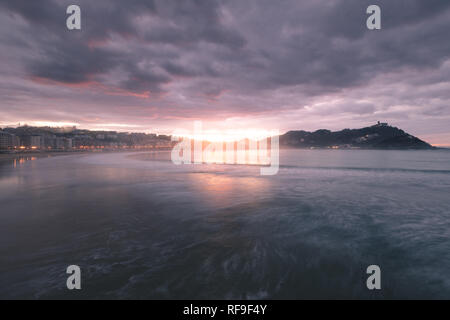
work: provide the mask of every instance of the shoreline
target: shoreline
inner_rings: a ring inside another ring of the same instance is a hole
[[[304,147],[286,146],[282,145],[284,146],[280,146],[280,150],[363,150],[363,151],[367,150],[384,151],[428,151],[445,150],[449,150],[450,152],[450,147],[442,147],[422,148],[356,148],[358,147],[352,148],[342,148],[320,147]]]
[[[29,152],[7,153],[0,153],[0,161],[5,160],[13,160],[17,158],[32,157],[49,157],[67,155],[74,154],[72,155],[79,154],[85,154],[89,152],[82,152],[84,151],[76,152],[66,151],[62,151],[60,152]]]
[[[81,155],[96,154],[119,153],[142,153],[144,150],[112,150],[104,151],[106,150],[92,151],[81,150],[79,151],[46,151],[42,152],[36,151],[25,152],[9,153],[0,153],[0,166],[9,165],[7,164],[12,162],[13,166],[16,161],[24,161],[55,157],[63,156],[67,156],[74,155],[72,156]],[[147,150],[151,152],[158,151],[166,151],[164,150]]]
[[[19,157],[38,157],[70,155],[88,154],[111,153],[134,153],[145,152],[164,151],[168,151],[171,149],[156,149],[158,150],[151,149],[147,150],[131,149],[125,149],[123,150],[85,150],[63,151],[32,151],[26,152],[0,153],[0,159],[13,159]]]

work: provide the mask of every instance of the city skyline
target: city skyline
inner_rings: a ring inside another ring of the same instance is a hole
[[[450,146],[450,44],[447,39],[447,31],[450,26],[450,3],[446,1],[375,1],[382,9],[382,30],[371,31],[366,28],[366,8],[372,1],[288,1],[281,3],[270,1],[166,1],[99,2],[77,1],[81,9],[82,21],[81,30],[66,30],[66,7],[72,2],[47,0],[36,3],[21,1],[1,1],[0,24],[0,74],[0,128],[21,122],[33,126],[75,126],[85,129],[169,134],[176,128],[190,129],[194,120],[202,120],[205,127],[222,130],[243,128],[314,131],[320,129],[337,130],[369,126],[377,121],[388,122],[436,146]]]
[[[379,121],[369,127],[346,129],[334,132],[326,129],[317,130],[313,132],[301,130],[295,130],[284,133],[277,131],[248,130],[236,131],[204,130],[201,121],[195,121],[193,127],[194,131],[176,131],[169,135],[142,132],[92,131],[85,129],[80,129],[75,126],[69,127],[35,127],[26,125],[13,127],[0,128],[0,150],[18,151],[22,150],[26,151],[31,149],[44,150],[101,149],[105,148],[109,149],[148,148],[172,148],[178,141],[202,141],[208,144],[220,144],[236,143],[240,141],[263,141],[272,140],[275,136],[277,141],[281,140],[283,146],[290,148],[317,149],[381,149],[402,150],[413,149],[417,150],[432,149],[436,147],[388,123]]]

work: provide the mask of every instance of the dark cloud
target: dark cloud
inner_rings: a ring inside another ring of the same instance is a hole
[[[170,1],[132,1],[79,1],[82,13],[82,31],[68,31],[65,27],[65,8],[72,2],[47,0],[42,2],[12,1],[3,1],[2,5],[11,13],[19,16],[26,20],[29,25],[29,30],[35,30],[29,39],[39,50],[39,57],[34,56],[24,62],[31,76],[70,84],[98,80],[98,77],[120,67],[128,78],[118,82],[123,89],[139,92],[162,92],[160,85],[170,83],[170,76],[192,76],[204,73],[212,76],[213,70],[207,67],[186,67],[175,61],[171,61],[173,54],[166,57],[149,54],[149,48],[156,43],[162,45],[166,44],[178,47],[188,46],[196,50],[199,42],[211,43],[232,48],[239,48],[245,43],[238,33],[220,23],[219,2],[206,0]],[[126,44],[136,41],[135,52],[130,53]],[[148,27],[144,24],[148,19],[157,20],[159,24]],[[119,40],[118,46],[114,48],[107,48],[106,43]]]
[[[329,2],[320,1],[307,1],[305,7],[294,5],[299,1],[281,2],[264,2],[266,6],[256,12],[263,12],[261,19],[268,19],[268,26],[261,28],[253,19],[259,20],[259,16],[249,18],[253,20],[247,30],[251,36],[256,38],[256,46],[266,63],[265,72],[257,74],[259,82],[264,86],[271,88],[279,86],[314,83],[328,90],[358,85],[371,79],[377,75],[407,68],[437,67],[450,56],[450,42],[445,40],[450,24],[449,1],[432,1],[426,9],[423,1],[376,1],[382,9],[382,31],[368,31],[365,22],[367,16],[364,11],[372,1],[349,0]],[[271,15],[264,12],[274,12],[278,20],[271,20]]]
[[[129,79],[121,82],[125,89],[144,90],[153,90],[168,82],[171,76],[205,76],[220,75],[233,86],[238,78],[238,87],[252,89],[272,88],[302,84],[316,84],[326,90],[357,85],[381,73],[405,67],[435,67],[449,57],[450,41],[445,41],[450,22],[448,12],[450,2],[433,0],[426,3],[420,0],[398,1],[378,1],[383,13],[383,31],[374,33],[365,28],[365,10],[372,1],[360,0],[316,1],[248,1],[244,3],[235,1],[194,0],[182,1],[80,1],[83,15],[83,31],[76,34],[65,29],[62,21],[67,3],[60,1],[31,2],[14,0],[2,2],[10,12],[20,15],[30,23],[30,29],[46,28],[46,33],[38,37],[44,59],[28,61],[29,70],[32,75],[69,83],[87,81],[96,75],[105,73],[120,65],[128,67]],[[175,48],[178,60],[195,55],[205,59],[192,61],[196,66],[187,66],[177,61],[147,55],[144,46],[156,48],[165,44]],[[144,70],[139,66],[149,61],[165,71],[166,75]],[[111,41],[117,41],[116,50],[96,48]],[[135,51],[130,57],[126,44],[136,41]],[[214,47],[201,46],[203,42]],[[216,53],[218,45],[223,52]]]

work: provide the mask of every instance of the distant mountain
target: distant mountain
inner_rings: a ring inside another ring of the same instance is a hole
[[[345,129],[341,131],[333,132],[323,129],[314,132],[300,131],[290,131],[285,134],[280,136],[280,145],[285,147],[300,148],[342,148],[379,149],[433,149],[434,147],[422,140],[409,134],[398,128],[390,126],[386,123],[378,123],[376,125],[359,129]]]

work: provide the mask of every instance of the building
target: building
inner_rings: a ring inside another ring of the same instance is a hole
[[[66,149],[72,149],[73,147],[73,140],[70,138],[59,137],[53,136],[46,136],[44,140],[44,145],[45,149],[55,149],[59,150]]]
[[[381,122],[379,120],[375,126],[379,127],[383,127],[388,126],[388,123],[384,122]]]
[[[56,136],[52,135],[48,135],[44,137],[43,146],[43,148],[48,149],[53,149],[55,145],[55,140]]]
[[[0,149],[5,150],[14,149],[20,146],[20,138],[12,134],[6,132],[0,131]]]
[[[56,137],[54,141],[54,149],[64,149],[64,138],[58,137]]]
[[[63,142],[64,146],[64,149],[72,149],[73,145],[73,140],[70,138],[64,138]]]
[[[31,149],[40,149],[41,147],[41,136],[35,135],[28,135],[26,136],[22,136],[21,139],[21,146]]]

